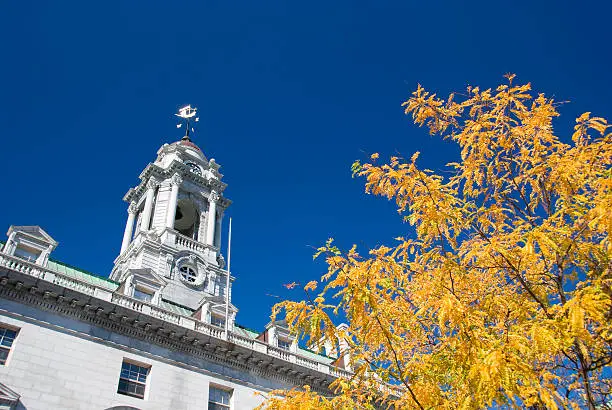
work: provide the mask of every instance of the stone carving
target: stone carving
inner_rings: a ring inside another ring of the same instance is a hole
[[[135,202],[131,202],[128,208],[128,213],[131,214],[136,214],[137,210],[138,212],[137,205]]]
[[[173,277],[172,264],[174,260],[174,257],[169,253],[167,253],[165,259],[166,266],[165,273],[164,271],[166,277],[172,279]]]
[[[160,183],[157,179],[151,178],[147,183],[147,188],[152,189],[154,189],[158,187]]]
[[[217,256],[217,260],[218,266],[222,269],[224,269],[226,264],[225,260],[223,256],[224,255],[219,254],[218,258]]]
[[[210,193],[209,200],[215,202],[219,201],[220,197],[219,193],[217,191],[213,190]]]
[[[176,173],[172,176],[171,181],[171,183],[174,185],[179,185],[183,182],[183,178],[178,174]]]

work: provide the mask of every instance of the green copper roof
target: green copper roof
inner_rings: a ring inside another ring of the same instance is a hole
[[[189,317],[193,314],[194,310],[188,308],[181,305],[176,304],[172,302],[162,299],[159,304],[160,307],[173,313]]]
[[[110,291],[114,291],[119,287],[119,283],[105,277],[97,275],[70,265],[53,259],[49,259],[47,266],[50,270],[56,271],[72,278],[88,284],[106,289]],[[189,317],[193,314],[194,310],[188,308],[162,299],[159,304],[161,308],[180,315]],[[330,364],[335,360],[328,357],[303,348],[298,348],[298,354],[312,360],[327,364]],[[255,339],[260,333],[237,324],[235,325],[234,332],[246,338]],[[0,250],[5,243],[0,241]]]
[[[67,264],[51,259],[49,259],[47,266],[50,269],[58,272],[77,280],[96,286],[112,291],[116,290],[119,286],[118,283],[107,278],[100,276],[94,274]]]
[[[236,324],[234,328],[234,332],[242,336],[247,338],[254,339],[259,335],[259,333],[245,327],[238,324]]]
[[[326,364],[330,364],[336,359],[333,359],[323,355],[315,353],[310,350],[302,348],[298,348],[298,349],[297,353],[300,355],[310,359],[313,360]]]

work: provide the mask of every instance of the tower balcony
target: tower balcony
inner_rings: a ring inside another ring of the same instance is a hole
[[[206,244],[184,235],[173,229],[169,228],[165,228],[160,237],[162,243],[166,245],[174,248],[180,251],[185,250],[198,253],[206,259],[216,263],[216,261],[220,251],[218,247]]]

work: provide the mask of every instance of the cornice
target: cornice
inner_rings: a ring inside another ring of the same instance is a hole
[[[87,322],[117,333],[149,342],[165,348],[179,351],[243,371],[260,375],[267,378],[298,386],[309,384],[312,388],[325,394],[331,394],[327,386],[337,377],[350,377],[350,373],[279,349],[234,333],[230,332],[227,340],[223,335],[223,330],[189,317],[184,317],[122,295],[94,288],[79,290],[46,280],[44,267],[40,270],[26,269],[29,264],[24,263],[17,266],[20,270],[4,267],[0,269],[0,297]]]
[[[146,189],[146,183],[152,176],[162,180],[170,179],[176,174],[198,186],[207,188],[221,193],[226,189],[227,184],[215,178],[208,179],[200,175],[194,173],[182,162],[174,160],[168,168],[163,168],[153,163],[148,164],[146,168],[141,173],[139,177],[142,181],[136,187],[130,188],[124,196],[123,201],[130,202],[143,195]],[[222,206],[226,208],[231,204],[231,201],[225,198],[221,198]]]

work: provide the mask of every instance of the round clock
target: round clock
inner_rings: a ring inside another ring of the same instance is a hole
[[[202,174],[200,167],[196,164],[192,162],[186,162],[186,164],[190,169],[190,171],[196,174],[201,176]]]

